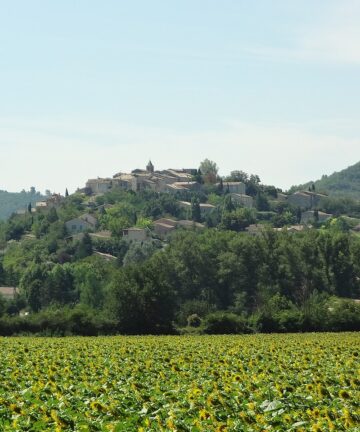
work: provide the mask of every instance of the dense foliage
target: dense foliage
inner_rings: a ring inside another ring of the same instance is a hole
[[[232,196],[204,176],[216,174],[216,166],[205,167],[201,191],[182,191],[175,195],[144,191],[137,193],[114,189],[103,195],[95,197],[78,193],[68,197],[55,207],[36,212],[17,215],[0,224],[0,286],[16,286],[19,294],[11,301],[0,298],[0,333],[5,335],[27,333],[94,335],[108,333],[140,334],[189,333],[230,333],[360,330],[360,304],[353,300],[360,298],[360,238],[349,230],[358,220],[344,217],[342,213],[322,224],[314,222],[315,227],[294,233],[286,230],[286,226],[297,221],[300,212],[285,202],[274,201],[277,189],[261,185],[259,177],[238,171],[233,171],[227,181],[243,180],[249,194],[254,195],[255,208],[244,208],[231,201]],[[153,221],[160,217],[195,220],[204,223],[205,229],[177,228],[167,239],[158,239],[153,229]],[[111,234],[95,236],[87,232],[79,235],[68,233],[64,222],[90,212],[98,221],[97,231]],[[124,241],[123,230],[132,226],[146,229],[151,235],[144,241]],[[213,203],[214,208],[205,215],[198,210],[201,202]],[[246,227],[255,222],[263,228],[254,235],[245,232]],[[179,207],[179,200],[187,200],[192,203],[189,211]],[[331,206],[333,202],[330,198],[324,205]]]
[[[1,340],[0,361],[2,365],[0,427],[2,431],[31,430],[36,431],[135,431],[139,432],[164,431],[221,431],[225,432],[246,431],[251,432],[268,430],[305,432],[336,431],[357,431],[360,420],[359,401],[360,382],[357,374],[360,340],[357,334],[215,336],[201,337],[129,337],[46,339],[21,338]]]

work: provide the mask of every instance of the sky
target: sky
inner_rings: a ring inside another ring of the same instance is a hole
[[[263,183],[272,184],[284,189],[340,170],[360,161],[360,0],[354,0],[193,0],[62,0],[57,2],[50,0],[0,0],[0,189],[11,191],[29,190],[32,185],[38,190],[64,193],[66,187],[71,192],[84,185],[89,178],[106,177],[144,167],[150,158],[157,169],[198,167],[204,158],[216,161],[222,176],[237,169],[259,175]]]

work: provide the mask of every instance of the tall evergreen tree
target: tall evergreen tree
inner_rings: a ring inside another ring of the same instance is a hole
[[[191,219],[196,222],[200,222],[201,221],[201,217],[200,204],[199,200],[197,197],[193,197],[191,203]]]

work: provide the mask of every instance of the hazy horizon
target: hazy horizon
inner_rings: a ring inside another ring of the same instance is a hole
[[[223,176],[236,169],[259,175],[263,183],[272,184],[283,189],[328,175],[354,164],[360,160],[360,87],[357,82],[360,65],[360,3],[354,0],[287,1],[283,0],[248,2],[244,0],[225,0],[220,4],[214,0],[170,2],[163,0],[127,2],[108,0],[105,4],[93,1],[61,2],[15,0],[2,5],[0,33],[0,67],[1,91],[0,108],[1,190],[18,191],[34,186],[43,193],[45,189],[62,193],[84,186],[88,178],[112,176],[116,172],[144,168],[150,158],[157,169],[197,167],[204,158],[216,161]]]

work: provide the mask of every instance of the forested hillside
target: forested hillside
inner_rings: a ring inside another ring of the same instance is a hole
[[[322,178],[316,181],[311,181],[303,185],[293,186],[290,190],[291,192],[297,190],[306,190],[314,184],[317,191],[323,191],[331,195],[339,197],[348,197],[360,200],[360,162],[359,162],[339,172],[335,172],[330,175],[323,175]]]
[[[45,209],[34,214],[15,215],[8,221],[0,224],[0,285],[18,287],[18,294],[14,300],[0,299],[0,334],[45,332],[49,334],[148,333],[201,332],[210,333],[327,330],[360,330],[360,306],[353,299],[360,298],[360,238],[351,229],[350,219],[340,215],[295,232],[287,228],[298,219],[299,210],[286,203],[274,200],[277,193],[275,188],[261,185],[254,176],[246,190],[254,196],[255,208],[244,208],[234,203],[227,192],[215,185],[206,185],[198,192],[187,191],[176,194],[114,190],[100,196],[89,196],[78,193],[65,198],[58,206]],[[180,226],[164,239],[154,232],[154,221],[160,217],[176,220],[191,219],[199,224]],[[97,220],[97,228],[80,234],[70,234],[68,221],[81,218],[85,212]],[[149,232],[145,241],[125,240],[129,227]],[[212,211],[205,215],[198,213],[199,202],[213,203]],[[191,209],[187,212],[178,205],[181,199],[191,201]],[[256,231],[245,231],[248,226],[255,223]],[[20,312],[30,314],[21,318]]]
[[[7,218],[13,213],[20,209],[27,209],[30,202],[34,206],[36,201],[38,201],[43,198],[40,193],[33,188],[31,188],[29,192],[24,190],[18,193],[14,193],[0,190],[0,220],[3,220]]]

